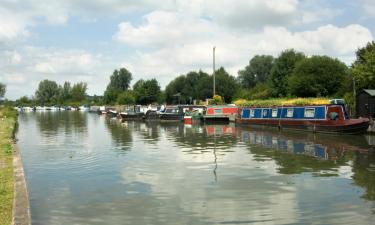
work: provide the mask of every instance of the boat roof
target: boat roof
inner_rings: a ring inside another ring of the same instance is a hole
[[[371,96],[375,96],[375,89],[364,89],[362,90]]]
[[[342,104],[319,104],[315,105],[311,104],[309,105],[271,105],[257,106],[255,105],[243,106],[243,108],[249,107],[247,108],[279,108],[296,107],[311,107],[328,106],[342,106]]]

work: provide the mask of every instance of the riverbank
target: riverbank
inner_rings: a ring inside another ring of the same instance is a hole
[[[11,224],[12,220],[12,213],[14,193],[13,160],[13,136],[16,124],[16,112],[8,108],[2,107],[0,105],[0,170],[0,224]]]
[[[28,198],[28,194],[26,186],[22,163],[20,155],[15,144],[14,137],[17,126],[17,112],[11,108],[0,106],[0,225],[19,224],[30,224],[30,214]]]

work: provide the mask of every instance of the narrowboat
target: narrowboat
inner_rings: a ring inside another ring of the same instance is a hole
[[[118,116],[118,112],[114,109],[108,109],[107,114],[107,116],[112,117],[117,117]]]
[[[206,111],[203,117],[205,123],[206,122],[234,122],[236,117],[238,113],[238,107],[233,105],[212,105],[207,107]]]
[[[179,106],[183,108],[184,116],[184,123],[187,124],[199,123],[202,121],[203,117],[203,112],[204,112],[206,108],[205,106],[195,105],[188,105],[184,106]]]
[[[144,112],[141,111],[141,107],[139,106],[134,106],[129,108],[123,112],[120,112],[119,114],[122,120],[122,121],[135,120],[143,120],[145,115]]]
[[[167,106],[164,111],[159,113],[159,119],[162,121],[182,121],[184,117],[184,115],[183,108],[178,106]]]
[[[323,105],[291,106],[254,107],[245,107],[240,110],[236,123],[242,125],[255,125],[272,126],[281,129],[293,129],[324,133],[341,133],[354,134],[367,132],[366,131],[369,125],[369,120],[366,118],[350,119],[343,104],[325,104]]]

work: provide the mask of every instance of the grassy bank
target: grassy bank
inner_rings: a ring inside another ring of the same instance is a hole
[[[13,170],[13,166],[12,162],[13,158],[13,149],[12,144],[13,138],[13,134],[15,127],[17,115],[13,109],[0,106],[0,225],[6,225],[11,224],[12,218],[12,211],[14,191]]]

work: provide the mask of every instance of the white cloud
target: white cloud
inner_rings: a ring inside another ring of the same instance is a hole
[[[25,17],[13,14],[13,13],[0,7],[0,22],[1,20],[0,27],[0,44],[3,42],[7,42],[12,41],[18,38],[27,36],[30,34],[29,33],[26,29],[27,20]]]
[[[349,63],[358,47],[363,46],[373,38],[371,33],[366,27],[356,24],[340,27],[332,25],[324,25],[311,30],[293,32],[284,27],[278,26],[267,26],[257,32],[246,32],[229,30],[225,27],[219,26],[214,22],[206,19],[191,17],[191,15],[174,13],[167,11],[157,11],[146,15],[144,23],[136,26],[128,22],[121,23],[117,32],[113,38],[127,45],[145,48],[128,61],[135,70],[134,73],[141,77],[157,74],[163,86],[177,75],[193,70],[202,69],[211,73],[212,63],[212,47],[217,45],[217,66],[223,66],[235,76],[238,70],[246,65],[249,59],[256,54],[270,54],[276,56],[283,50],[291,48],[310,54],[324,54],[339,58]]]
[[[333,18],[347,12],[339,7],[333,7],[322,0],[285,0],[281,1],[267,0],[194,0],[190,1],[170,0],[159,2],[148,0],[84,0],[80,1],[70,0],[63,1],[55,0],[48,1],[34,0],[3,0],[0,6],[0,78],[11,85],[12,81],[5,79],[6,74],[23,74],[27,88],[17,89],[26,94],[34,93],[33,87],[42,79],[52,79],[60,82],[66,80],[76,81],[80,79],[89,82],[89,92],[101,94],[106,85],[112,70],[123,64],[132,71],[134,79],[156,77],[163,86],[176,76],[187,71],[202,69],[211,74],[212,68],[212,47],[217,45],[217,66],[223,66],[234,75],[247,64],[249,59],[256,54],[270,54],[276,56],[284,49],[291,48],[310,54],[327,54],[350,63],[357,48],[364,45],[373,38],[371,32],[363,25],[357,25],[357,21],[340,26],[335,25]],[[105,52],[112,52],[101,55],[78,49],[69,49],[69,43],[65,43],[63,47],[27,47],[34,39],[24,37],[38,37],[39,43],[43,43],[44,34],[30,32],[39,32],[42,24],[46,24],[50,27],[65,24],[61,29],[70,25],[69,20],[73,17],[81,21],[92,23],[102,20],[109,21],[126,18],[123,22],[118,24],[118,30],[111,38],[116,41],[99,48]],[[374,11],[374,4],[368,0],[361,0],[369,14]],[[122,53],[113,53],[111,49],[106,49],[120,44]],[[8,93],[18,97],[20,93]],[[16,90],[10,86],[7,90]]]
[[[14,99],[24,95],[32,95],[35,91],[39,82],[44,79],[48,79],[53,80],[61,84],[66,80],[72,83],[81,82],[87,82],[90,94],[94,93],[98,94],[104,92],[105,84],[108,82],[110,73],[115,67],[111,61],[100,55],[95,55],[83,50],[52,48],[21,47],[15,52],[6,52],[6,54],[0,54],[0,81],[6,84],[8,92],[6,97]],[[17,64],[9,63],[15,53],[20,59]],[[3,58],[9,61],[2,60]]]
[[[295,0],[274,1],[272,0],[240,0],[235,2],[228,0],[218,1],[210,0],[205,2],[205,13],[219,23],[227,25],[231,27],[258,28],[267,25],[287,25],[295,23],[299,20],[300,15],[298,9],[299,1]]]

